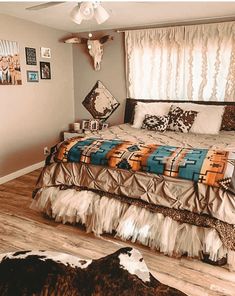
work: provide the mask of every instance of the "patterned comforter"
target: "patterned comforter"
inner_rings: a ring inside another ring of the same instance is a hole
[[[210,149],[188,148],[154,144],[145,144],[117,139],[101,139],[92,137],[83,139],[73,138],[62,143],[56,146],[49,158],[49,160],[53,157],[56,162],[77,162],[95,165],[107,166],[112,168],[153,173],[175,178],[185,179],[208,185],[217,187],[221,186],[225,189],[229,189],[234,190],[234,183],[235,175],[234,170],[235,152],[222,150]]]

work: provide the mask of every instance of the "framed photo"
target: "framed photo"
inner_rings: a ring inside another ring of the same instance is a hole
[[[39,75],[38,71],[27,71],[27,81],[30,82],[38,82],[39,80]]]
[[[48,62],[40,62],[40,75],[41,79],[51,79],[51,74],[50,63]]]
[[[90,120],[82,120],[82,129],[85,130],[89,130],[89,126]]]
[[[0,85],[22,85],[21,72],[21,67],[19,51],[19,46],[18,42],[0,39]]]
[[[102,130],[105,129],[107,129],[109,125],[108,123],[102,123]]]
[[[44,58],[51,58],[51,49],[49,48],[41,47],[40,49],[41,57]]]
[[[28,65],[37,65],[36,54],[36,49],[34,48],[25,47],[26,63]]]
[[[95,131],[99,130],[100,120],[96,119],[90,119],[89,122],[89,130],[91,131]]]

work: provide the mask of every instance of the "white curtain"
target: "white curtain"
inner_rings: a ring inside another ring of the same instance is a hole
[[[228,22],[224,23],[173,27],[131,31],[125,32],[126,64],[126,72],[128,92],[129,97],[140,99],[159,99],[219,101],[230,101],[235,100],[235,22]]]

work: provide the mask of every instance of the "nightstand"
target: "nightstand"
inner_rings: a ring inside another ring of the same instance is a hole
[[[74,131],[66,131],[62,132],[62,140],[66,140],[74,137],[83,137],[86,135],[83,133],[78,133]]]

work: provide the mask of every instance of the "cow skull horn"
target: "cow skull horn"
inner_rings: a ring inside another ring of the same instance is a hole
[[[101,44],[103,44],[109,40],[113,40],[113,36],[107,35],[104,36],[99,39],[99,40]]]
[[[62,42],[70,44],[83,44],[87,43],[88,38],[82,38],[77,35],[78,34],[72,34],[74,35],[67,36],[61,39],[60,42]]]

